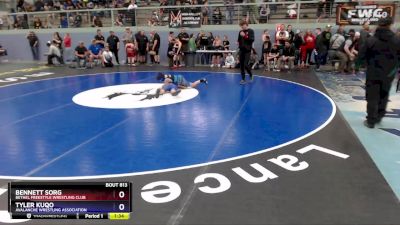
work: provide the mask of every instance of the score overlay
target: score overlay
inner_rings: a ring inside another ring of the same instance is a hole
[[[12,219],[101,219],[124,220],[129,219],[132,208],[131,192],[132,186],[130,182],[56,182],[52,183],[46,182],[15,182],[8,185],[8,197],[9,201],[8,210]]]

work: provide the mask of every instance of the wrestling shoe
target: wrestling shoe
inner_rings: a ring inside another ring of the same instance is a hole
[[[182,90],[178,90],[175,92],[170,94],[173,96],[177,96],[181,91]]]
[[[240,85],[242,85],[246,84],[246,81],[245,80],[241,80],[240,83]]]
[[[208,85],[208,82],[206,78],[202,78],[201,80],[200,78],[200,82],[206,84],[204,85]]]
[[[249,82],[250,83],[252,83],[254,80],[254,76],[251,76]]]
[[[363,124],[365,125],[363,126],[365,126],[372,129],[373,128],[375,127],[375,124],[371,123],[369,123],[366,119]]]
[[[161,89],[157,89],[155,94],[155,98],[159,98]]]

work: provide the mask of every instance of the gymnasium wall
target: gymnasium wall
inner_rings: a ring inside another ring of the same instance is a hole
[[[29,30],[11,30],[9,31],[1,31],[0,36],[0,44],[8,50],[8,60],[16,62],[28,62],[32,61],[32,56],[30,47],[26,36]],[[47,60],[43,53],[46,53],[48,49],[46,45],[47,41],[52,40],[52,34],[57,31],[63,36],[67,32],[71,33],[73,47],[77,45],[79,41],[84,41],[86,46],[89,46],[96,33],[96,28],[70,28],[66,29],[49,29],[35,30],[40,42],[40,50],[41,60]],[[236,25],[218,25],[216,26],[211,25],[198,29],[187,29],[187,32],[196,34],[201,30],[208,32],[212,32],[214,36],[219,35],[222,37],[227,34],[231,43],[231,49],[236,49],[237,45],[236,44],[237,37],[240,27]],[[161,38],[161,45],[160,50],[161,60],[162,64],[167,62],[167,38],[169,31],[174,31],[176,34],[179,33],[179,29],[170,29],[166,27],[155,27]],[[263,30],[268,29],[272,31],[271,35],[275,29],[275,24],[258,24],[249,26],[255,30],[255,37],[256,39],[254,45],[257,51],[260,52],[261,48],[261,37]],[[294,30],[299,29],[313,29],[319,27],[324,28],[326,24],[293,24]],[[125,27],[119,27],[109,28],[101,28],[106,39],[107,38],[110,30],[114,30],[121,40],[124,28]],[[153,29],[149,27],[137,28],[139,27],[130,27],[135,32],[141,29],[145,30],[147,35]],[[125,59],[125,53],[123,49],[120,49],[119,53],[120,59]],[[337,27],[333,26],[333,31],[335,31]],[[360,27],[355,27],[356,29],[360,29]]]

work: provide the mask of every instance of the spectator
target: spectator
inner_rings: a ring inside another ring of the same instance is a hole
[[[253,48],[252,48],[250,56],[249,64],[253,70],[255,69],[259,69],[259,58],[257,53],[255,49]]]
[[[120,46],[120,41],[118,37],[118,36],[115,35],[114,31],[110,31],[110,35],[107,39],[108,49],[110,51],[114,54],[116,61],[118,65],[120,64],[119,60],[118,53]]]
[[[135,61],[136,61],[136,57],[137,53],[135,45],[133,40],[128,40],[125,45],[125,49],[127,58],[127,64],[131,66],[136,66]]]
[[[54,41],[50,42],[49,40],[47,43],[47,45],[49,48],[49,50],[47,54],[48,60],[47,66],[54,65],[53,61],[54,57],[60,64],[64,64],[61,57],[61,53],[58,47],[57,48],[57,43]]]
[[[212,67],[218,67],[222,66],[220,64],[222,56],[222,53],[213,53],[212,58],[211,68]],[[214,40],[213,45],[213,49],[216,50],[223,50],[224,48],[222,44],[222,42],[218,34]]]
[[[154,26],[159,25],[160,20],[158,15],[157,12],[158,11],[153,11],[153,12],[150,19],[148,21],[148,25],[150,26]]]
[[[93,25],[91,26],[96,27],[103,27],[102,21],[101,20],[99,16],[93,16],[93,22],[92,20]]]
[[[290,72],[294,67],[295,51],[295,50],[293,46],[291,45],[289,41],[286,41],[283,49],[282,54],[278,60],[278,69],[275,71],[279,72],[282,68],[282,64],[288,63],[288,68]]]
[[[315,37],[312,33],[311,30],[307,30],[307,31],[304,37],[304,43],[302,47],[301,48],[301,63],[300,67],[302,68],[309,67],[309,66],[311,62],[312,53],[315,48]]]
[[[34,4],[35,8],[35,11],[44,11],[44,4],[42,0],[36,0]]]
[[[82,16],[77,12],[74,18],[73,25],[73,26],[77,28],[80,27],[81,27],[82,21]]]
[[[208,36],[209,42],[208,40],[209,46],[207,47],[211,47],[214,42],[214,38],[215,39],[213,34],[214,33],[210,32],[209,31]]]
[[[123,27],[122,26],[124,25],[123,20],[123,16],[125,16],[121,13],[118,13],[118,14],[115,21],[114,25],[117,26]]]
[[[161,40],[159,35],[154,29],[151,33],[153,43],[150,50],[154,52],[154,61],[156,64],[160,64],[160,62],[159,49],[161,44]]]
[[[175,39],[174,38],[170,38],[172,39],[169,39],[168,45],[167,54],[169,65],[169,67],[173,67],[174,64],[173,59],[175,53],[174,52]]]
[[[198,37],[198,45],[201,50],[206,50],[208,48],[209,44],[209,38],[204,31],[201,31]],[[200,58],[201,64],[209,64],[209,58],[207,53],[201,53]]]
[[[60,20],[60,28],[68,28],[68,19],[65,15],[61,15]]]
[[[135,0],[131,0],[131,1],[127,9],[128,9],[128,13],[130,17],[132,22],[132,26],[136,26],[136,20],[135,22],[136,16],[136,8],[138,8],[138,7]]]
[[[189,45],[189,52],[191,53],[196,52],[197,48],[196,42],[196,38],[195,38],[193,33],[189,35],[191,36],[190,37],[188,45]]]
[[[66,33],[64,37],[64,41],[63,39],[65,50],[65,55],[64,53],[66,61],[68,62],[72,60],[72,41],[71,37],[69,33]]]
[[[224,38],[222,42],[223,50],[227,51],[228,50],[230,49],[230,43],[227,35],[224,35]],[[226,58],[228,54],[226,52],[225,54],[224,52],[223,57]]]
[[[331,34],[331,25],[327,25],[325,30],[321,33],[321,31],[319,28],[317,29],[316,46],[316,53],[315,57],[316,65],[316,69],[319,70],[320,66],[320,65],[324,65],[326,64],[329,47],[329,43],[332,35]]]
[[[277,69],[277,63],[280,55],[278,45],[275,43],[272,47],[266,58],[266,63],[265,70],[269,71],[273,70],[276,71]],[[271,61],[273,64],[271,69],[271,65],[270,67]]]
[[[147,51],[148,53],[149,47],[149,41],[143,30],[139,32],[139,34],[136,39],[138,49],[139,57],[139,62],[141,63],[145,63],[146,61]]]
[[[94,37],[95,41],[96,39],[96,44],[99,44],[101,48],[104,48],[106,41],[105,43],[105,39],[100,29],[97,29],[96,34]]]
[[[234,0],[224,0],[225,8],[226,6],[225,11],[225,17],[227,24],[233,24],[234,12],[235,9],[234,4],[235,3]]]
[[[296,30],[296,34],[295,34],[293,42],[295,49],[295,65],[298,65],[298,63],[300,59],[300,49],[304,42],[303,38],[303,34],[300,30]]]
[[[29,40],[29,45],[30,45],[34,61],[38,61],[40,57],[39,52],[39,40],[35,33],[32,31],[31,30],[27,36],[28,42]]]
[[[185,54],[188,52],[188,47],[189,35],[186,31],[185,28],[181,28],[179,33],[178,36],[177,36],[182,45],[181,49],[181,53],[183,53],[179,56],[181,57],[180,61],[185,63],[185,66],[187,62]],[[182,63],[181,64],[182,66]]]
[[[175,37],[174,32],[172,31],[170,31],[168,35],[168,43],[172,42],[172,41]]]
[[[122,40],[125,47],[128,43],[129,42],[135,43],[134,42],[133,32],[130,29],[129,27],[126,27],[122,37]],[[128,64],[128,57],[126,57],[125,64]]]
[[[17,2],[16,9],[17,7],[17,12],[21,12],[26,11],[24,5],[25,4],[24,0],[18,0]]]
[[[294,35],[295,35],[292,29],[292,25],[288,25],[287,27],[288,39],[291,44],[292,44],[294,39]]]
[[[53,32],[53,37],[52,42],[54,42],[57,48],[59,48],[61,56],[60,56],[63,62],[63,40],[60,35],[59,32],[55,32],[54,34]]]
[[[102,53],[101,57],[102,59],[102,66],[105,67],[113,67],[113,61],[112,63],[113,54],[110,50],[108,45],[106,45],[103,52]]]
[[[222,44],[224,48],[224,50],[229,50],[230,48],[230,43],[227,35],[224,35],[224,39],[222,43]]]
[[[289,37],[289,33],[285,30],[285,25],[283,24],[279,24],[281,25],[278,25],[276,33],[275,38],[276,43],[278,43],[280,48],[283,48],[284,44],[285,46],[286,39],[287,41]]]
[[[355,63],[358,58],[358,53],[360,49],[359,46],[360,32],[355,32],[354,38],[350,47],[349,50],[348,56],[349,60],[350,67],[352,71],[352,74],[355,75]]]
[[[349,32],[349,38],[347,38],[345,42],[340,46],[337,52],[337,55],[340,61],[339,70],[339,72],[343,74],[349,72],[351,69],[351,62],[350,57],[353,57],[353,54],[351,52],[351,48],[353,47],[353,43],[355,40],[354,35],[355,37],[355,33],[354,29],[350,29]]]
[[[43,28],[42,22],[41,21],[39,17],[34,17],[34,24],[33,22],[34,29],[39,29]]]
[[[365,21],[362,27],[363,27],[360,31],[360,38],[358,41],[359,49],[362,49],[364,44],[365,44],[367,39],[370,37],[372,32],[371,32],[369,24],[369,21]],[[360,68],[363,63],[360,57],[357,57],[356,61],[355,62],[355,71],[358,72]]]
[[[208,0],[205,0],[204,2],[204,6],[203,6],[201,11],[202,17],[202,25],[208,25],[208,17],[209,11]]]
[[[81,68],[81,61],[83,61],[83,63],[82,67],[84,68],[86,67],[86,63],[87,59],[88,51],[84,44],[84,42],[79,42],[79,44],[75,49],[75,56],[77,64],[77,68]]]
[[[234,68],[235,66],[235,59],[233,55],[231,54],[233,53],[228,53],[227,57],[225,59],[225,63],[223,67],[226,68]]]
[[[174,69],[179,67],[180,66],[179,61],[181,53],[182,54],[181,50],[182,44],[178,38],[176,38],[171,41],[174,43],[172,50],[173,54],[173,67]]]
[[[128,42],[129,41],[133,41],[133,34],[130,28],[128,27],[126,27],[123,35],[122,36],[122,42],[124,43],[124,47]]]
[[[0,56],[4,56],[8,55],[7,52],[8,51],[4,48],[3,47],[0,43]]]
[[[344,43],[345,42],[344,31],[340,26],[335,34],[333,35],[330,40],[330,46],[328,52],[328,56],[330,60],[337,59],[339,59],[340,52],[339,50]],[[343,69],[346,62],[344,61],[340,61],[339,66],[341,68],[343,67]],[[341,67],[340,65],[342,64],[344,66]],[[344,60],[343,56],[342,59]]]
[[[93,39],[91,44],[88,49],[89,53],[89,66],[90,68],[93,67],[93,64],[96,59],[100,61],[98,62],[102,62],[102,56],[101,52],[102,48],[98,42],[94,39]]]
[[[264,41],[262,46],[262,50],[264,66],[265,70],[269,70],[268,66],[269,62],[269,58],[268,57],[270,53],[272,46],[272,42],[271,44],[270,38],[269,36],[265,36]]]
[[[220,9],[220,7],[216,7],[213,12],[213,16],[214,24],[216,24],[220,25],[222,20],[222,13]]]
[[[260,13],[258,14],[260,14],[259,23],[268,23],[270,14],[270,9],[268,5],[268,7],[264,4],[263,4],[260,9]]]
[[[52,29],[54,26],[54,15],[52,14],[48,14],[46,18],[46,25],[45,27],[49,29]]]

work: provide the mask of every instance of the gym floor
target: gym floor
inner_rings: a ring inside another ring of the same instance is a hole
[[[365,140],[380,135],[380,141],[388,140],[387,148],[395,150],[399,138],[385,123],[378,129],[364,131],[355,121],[362,122],[362,111],[352,117],[338,96],[333,93],[344,84],[338,78],[335,86],[328,86],[334,77],[307,71],[288,73],[265,73],[257,70],[254,82],[239,86],[240,76],[236,70],[213,69],[201,67],[171,71],[161,66],[131,68],[122,66],[109,69],[99,68],[80,70],[61,67],[50,68],[33,64],[2,64],[0,76],[0,131],[0,189],[0,222],[6,223],[7,197],[7,182],[24,180],[79,181],[130,181],[133,185],[133,208],[130,220],[115,222],[119,224],[400,224],[400,204],[396,194],[399,187],[396,179],[398,155],[391,151],[391,158],[380,156]],[[143,91],[151,94],[159,84],[155,78],[159,71],[182,75],[190,82],[204,77],[209,81],[208,85],[201,84],[195,89],[184,90],[176,97],[166,94],[157,99],[144,99]],[[145,196],[147,184],[167,181],[174,186],[176,196],[158,204]],[[110,224],[110,221],[62,220],[57,224]],[[55,224],[50,220],[17,221],[26,224]],[[106,97],[118,91],[127,94],[111,99]],[[381,132],[393,136],[393,140],[383,138]],[[384,167],[394,161],[394,165]],[[366,138],[363,133],[369,132]]]

